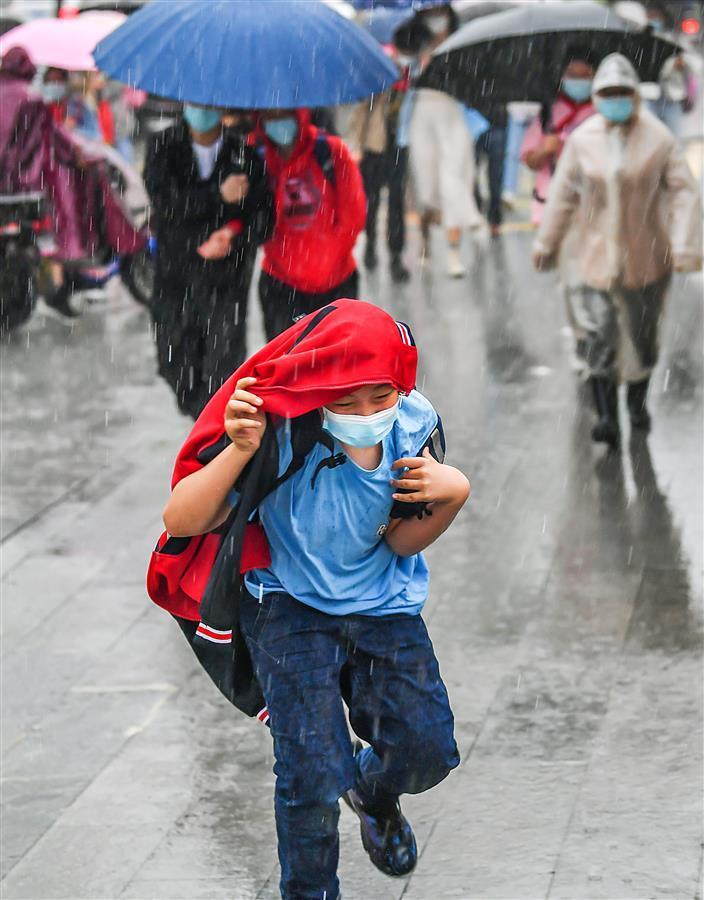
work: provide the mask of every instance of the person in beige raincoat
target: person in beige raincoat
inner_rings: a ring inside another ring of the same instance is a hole
[[[638,77],[631,63],[621,54],[610,54],[600,64],[591,87],[597,113],[578,127],[567,141],[551,186],[543,218],[534,244],[533,263],[539,271],[555,266],[562,240],[571,227],[578,231],[574,245],[580,281],[574,310],[586,338],[586,357],[598,420],[592,431],[593,440],[615,446],[619,443],[617,385],[625,381],[631,426],[648,431],[651,423],[646,405],[649,377],[657,361],[659,328],[672,270],[683,272],[697,271],[702,265],[702,212],[697,185],[670,131],[639,104]]]

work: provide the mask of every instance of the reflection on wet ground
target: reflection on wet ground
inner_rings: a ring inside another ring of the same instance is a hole
[[[439,236],[432,271],[418,272],[407,288],[392,286],[383,266],[363,283],[363,298],[376,300],[412,325],[423,359],[418,383],[444,417],[449,459],[472,477],[473,497],[467,510],[429,553],[433,588],[425,613],[453,702],[462,766],[436,790],[404,802],[423,852],[417,871],[408,881],[389,881],[368,866],[354,820],[343,811],[341,874],[346,898],[694,896],[701,876],[702,570],[702,278],[675,279],[652,397],[654,428],[649,439],[625,429],[622,451],[611,456],[591,443],[588,398],[570,366],[556,281],[529,270],[529,234],[510,233],[482,250],[466,247],[469,279],[453,281],[445,277]],[[3,348],[2,370],[5,851],[5,897],[276,897],[277,893],[270,740],[267,731],[231,711],[197,670],[175,627],[144,599],[143,576],[166,494],[173,456],[188,427],[155,374],[147,317],[125,297],[116,294],[69,329],[39,316]],[[261,339],[259,318],[253,302],[251,347]]]

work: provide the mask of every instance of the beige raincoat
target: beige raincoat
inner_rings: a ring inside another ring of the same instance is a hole
[[[657,361],[659,328],[672,269],[696,272],[702,265],[702,210],[697,185],[669,130],[647,111],[639,110],[633,120],[623,126],[610,123],[598,113],[579,126],[567,141],[551,185],[543,219],[533,248],[547,266],[554,262],[567,233],[570,237],[562,252],[575,271],[574,286],[570,288],[570,309],[576,334],[581,338],[587,374],[635,383],[648,378]]]
[[[551,185],[542,223],[536,238],[535,249],[547,257],[554,257],[568,228],[572,224],[577,232],[575,243],[579,276],[584,284],[606,291],[616,285],[637,290],[662,279],[675,267],[694,272],[702,265],[702,215],[699,194],[695,181],[669,130],[646,110],[640,110],[634,120],[626,125],[612,125],[602,115],[594,115],[577,128],[567,141]]]

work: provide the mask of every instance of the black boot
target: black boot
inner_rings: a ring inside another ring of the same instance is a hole
[[[650,430],[651,420],[647,407],[647,395],[649,384],[649,377],[639,382],[629,384],[627,392],[627,403],[632,427],[646,432]]]
[[[70,303],[70,297],[74,290],[74,283],[67,275],[62,285],[48,293],[44,299],[45,303],[48,308],[48,312],[57,314],[62,320],[70,320],[78,317],[82,314],[74,308]]]
[[[590,380],[592,385],[595,407],[599,420],[592,430],[592,437],[593,441],[606,444],[615,449],[619,444],[618,403],[617,386],[613,381],[607,378],[593,376]]]
[[[417,860],[417,845],[411,826],[402,814],[398,799],[381,801],[366,805],[354,790],[349,790],[342,797],[346,804],[353,810],[360,820],[360,831],[363,845],[373,864],[384,874],[394,877],[404,877],[414,870]]]
[[[378,261],[374,244],[368,238],[364,256],[364,265],[367,270],[372,271],[376,269]]]
[[[410,272],[404,265],[399,254],[391,257],[390,270],[392,280],[396,283],[405,283],[409,281],[410,277]]]

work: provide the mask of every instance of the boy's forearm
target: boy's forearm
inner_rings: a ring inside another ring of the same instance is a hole
[[[463,506],[469,496],[469,482],[467,488],[453,500],[433,503],[430,507],[431,515],[426,515],[421,519],[408,519],[402,521],[386,535],[386,540],[391,549],[400,556],[410,556],[425,549],[437,539],[450,525]]]
[[[226,500],[235,482],[254,453],[239,450],[234,444],[230,444],[214,459],[201,469],[181,480],[175,487],[163,514],[164,524],[168,533],[173,536],[190,536],[206,533],[217,527],[225,520],[231,508]]]

